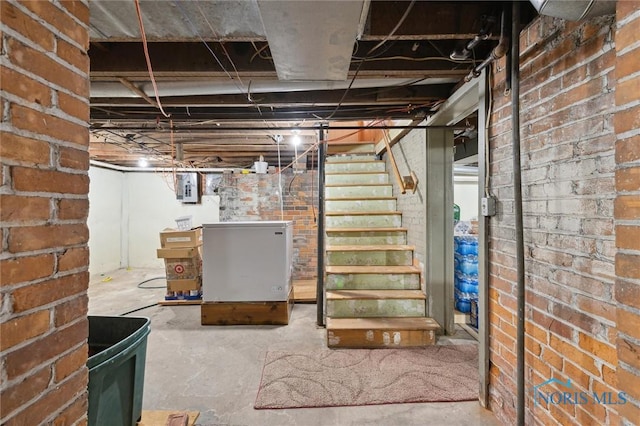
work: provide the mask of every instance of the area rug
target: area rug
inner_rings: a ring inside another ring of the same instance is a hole
[[[311,352],[270,351],[266,354],[261,381],[254,408],[259,409],[269,409],[346,406],[425,402],[441,402],[475,400],[478,395],[478,356],[477,345],[439,345],[416,349],[386,349],[322,350]]]

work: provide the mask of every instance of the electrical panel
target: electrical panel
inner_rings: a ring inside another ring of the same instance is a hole
[[[198,184],[198,173],[181,173],[177,175],[176,195],[178,200],[184,203],[197,203],[199,199]]]

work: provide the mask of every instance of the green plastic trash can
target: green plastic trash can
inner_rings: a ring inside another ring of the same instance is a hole
[[[147,340],[150,329],[150,319],[142,317],[125,317],[89,316],[89,357],[87,363],[89,371],[88,400],[88,422],[90,426],[135,426],[141,417]]]

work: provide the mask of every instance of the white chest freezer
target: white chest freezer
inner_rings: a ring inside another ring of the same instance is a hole
[[[203,225],[203,301],[215,302],[286,301],[291,287],[293,248],[293,225],[291,221],[253,221],[249,222],[225,222]]]

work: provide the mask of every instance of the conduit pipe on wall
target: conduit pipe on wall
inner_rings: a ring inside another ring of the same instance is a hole
[[[517,1],[512,3],[511,50],[511,62],[510,66],[511,82],[512,128],[512,146],[513,168],[516,253],[516,285],[517,317],[516,340],[516,381],[517,395],[516,404],[517,426],[525,426],[525,273],[522,196],[521,181],[520,125],[520,90],[519,73],[520,5]]]

